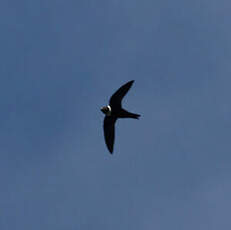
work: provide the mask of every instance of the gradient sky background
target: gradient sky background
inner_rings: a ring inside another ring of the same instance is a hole
[[[103,0],[99,1],[87,0],[19,0],[1,0],[0,5],[0,179],[0,230],[126,230],[130,229],[139,230],[230,230],[231,195],[231,119],[230,91],[231,79],[231,29],[231,3],[227,0],[195,0],[191,1],[177,0]],[[117,123],[115,149],[114,155],[110,155],[105,146],[102,129],[103,115],[99,109],[108,102],[110,95],[123,84],[134,78],[135,83],[124,101],[124,105],[128,110],[142,114],[141,120],[122,120]]]

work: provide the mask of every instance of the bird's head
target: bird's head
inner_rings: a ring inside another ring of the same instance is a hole
[[[111,114],[111,108],[108,104],[108,106],[105,106],[101,108],[101,111],[108,116],[112,115]]]

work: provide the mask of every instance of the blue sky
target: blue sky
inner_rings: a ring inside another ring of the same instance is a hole
[[[0,228],[6,230],[61,230],[88,229],[181,230],[229,230],[231,226],[230,216],[231,170],[230,166],[231,156],[231,124],[230,87],[231,83],[230,2],[226,0],[165,1],[109,0],[96,1],[78,0],[54,1],[2,0],[0,4],[1,51],[0,56],[0,179],[1,183],[0,196]],[[122,120],[117,123],[114,155],[109,155],[104,142],[102,128],[103,115],[99,109],[102,105],[106,105],[111,94],[124,83],[134,78],[135,83],[124,101],[124,107],[131,111],[142,114],[141,120]]]

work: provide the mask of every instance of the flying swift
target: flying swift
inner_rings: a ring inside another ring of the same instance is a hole
[[[113,149],[115,136],[115,124],[118,118],[128,118],[139,119],[140,115],[138,114],[132,113],[122,108],[122,101],[124,97],[127,93],[131,87],[134,81],[134,80],[128,82],[119,88],[111,97],[109,101],[109,105],[102,107],[101,110],[105,115],[103,127],[104,129],[104,136],[106,144],[108,149],[111,154],[113,153]]]

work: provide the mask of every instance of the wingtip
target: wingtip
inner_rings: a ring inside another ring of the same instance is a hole
[[[113,154],[113,150],[109,150],[110,154],[112,155]]]
[[[113,154],[113,147],[108,147],[108,150],[110,154]]]
[[[126,83],[127,84],[133,84],[135,80],[131,80]]]
[[[130,85],[130,88],[132,86],[135,80],[131,80],[129,81],[125,84]]]

